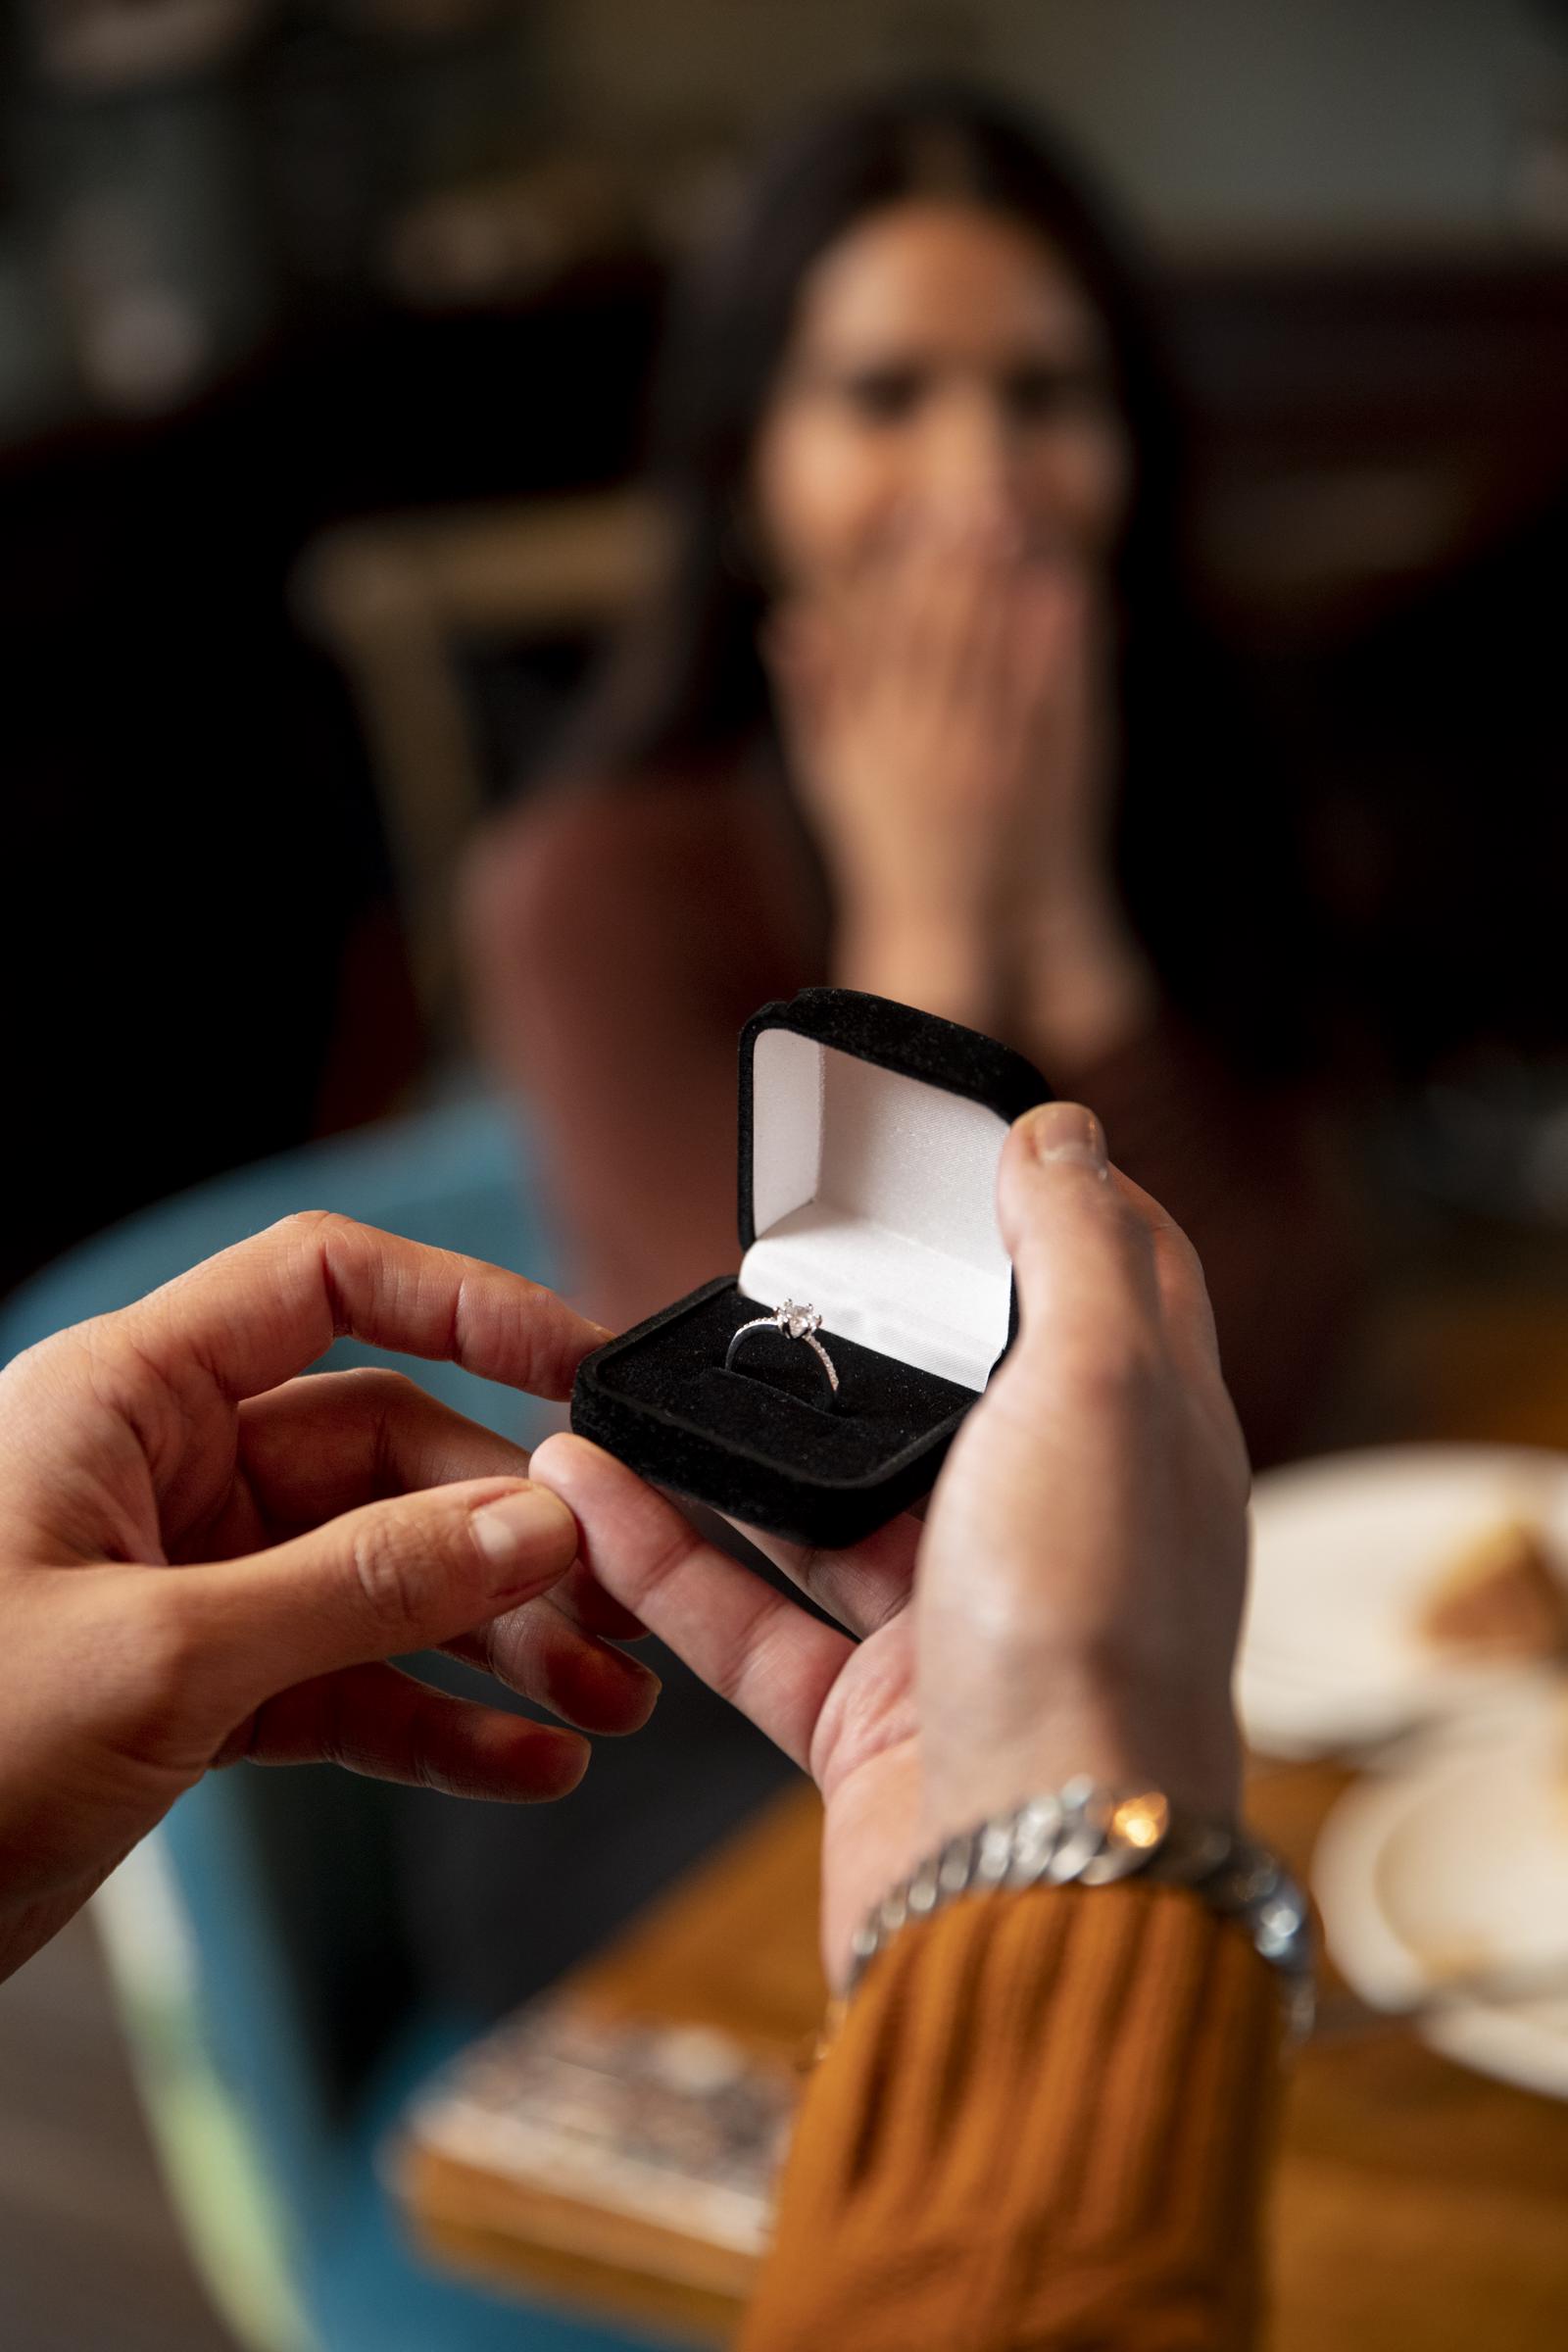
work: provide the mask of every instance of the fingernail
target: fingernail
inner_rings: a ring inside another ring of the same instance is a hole
[[[1095,1172],[1103,1182],[1108,1176],[1108,1158],[1103,1131],[1097,1117],[1080,1104],[1060,1102],[1038,1106],[1020,1121],[1032,1152],[1043,1162],[1083,1165]]]
[[[576,1529],[572,1514],[559,1496],[543,1487],[529,1485],[474,1509],[470,1523],[474,1541],[492,1570],[496,1590],[505,1591],[543,1549],[564,1551],[563,1567],[568,1564],[575,1548]]]

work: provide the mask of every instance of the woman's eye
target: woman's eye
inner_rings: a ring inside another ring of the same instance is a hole
[[[843,389],[850,406],[865,420],[880,423],[897,422],[912,415],[922,396],[924,382],[918,371],[906,368],[866,371],[846,380]]]
[[[1009,413],[1020,421],[1031,422],[1094,412],[1105,404],[1105,389],[1098,376],[1088,369],[1031,367],[1014,370],[1005,383],[1004,397]]]

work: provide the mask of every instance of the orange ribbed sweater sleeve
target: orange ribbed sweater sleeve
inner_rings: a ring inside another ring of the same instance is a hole
[[[1132,1885],[1093,1889],[1074,1886],[970,1897],[901,1935],[872,1966],[806,2097],[782,2186],[776,2237],[740,2341],[742,2352],[1228,2352],[1253,2343],[1258,2316],[1260,2206],[1280,2071],[1281,2006],[1273,1976],[1241,1934],[1181,1889]]]

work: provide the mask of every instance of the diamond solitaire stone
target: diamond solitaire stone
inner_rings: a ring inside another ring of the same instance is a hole
[[[751,1334],[771,1331],[807,1347],[816,1358],[829,1390],[829,1405],[839,1390],[839,1376],[819,1339],[815,1336],[823,1326],[822,1313],[808,1303],[787,1299],[766,1314],[742,1324],[730,1339],[724,1361],[726,1370],[733,1369],[737,1353],[746,1344]]]

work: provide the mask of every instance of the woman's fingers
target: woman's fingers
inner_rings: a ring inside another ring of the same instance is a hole
[[[809,771],[830,714],[834,680],[833,633],[823,614],[806,606],[780,606],[765,623],[762,644],[787,737]]]
[[[992,558],[974,546],[938,544],[922,547],[909,583],[908,601],[904,610],[905,637],[900,651],[910,686],[940,702],[969,707],[973,699],[970,682],[984,634],[986,618],[1004,590],[1004,573]]]
[[[586,1732],[619,1737],[640,1730],[651,1716],[662,1687],[658,1676],[643,1663],[587,1635],[562,1612],[554,1592],[495,1619],[443,1644],[447,1653],[488,1673],[505,1686]]]
[[[854,1644],[696,1535],[676,1509],[622,1465],[582,1439],[564,1434],[547,1439],[533,1455],[533,1480],[557,1493],[577,1520],[581,1555],[601,1585],[630,1609],[711,1688],[736,1707],[805,1769],[817,1717],[839,1674],[854,1652]]]
[[[126,1341],[143,1374],[180,1391],[202,1382],[230,1401],[270,1390],[315,1362],[340,1334],[423,1357],[450,1359],[484,1377],[556,1398],[567,1396],[580,1358],[609,1336],[539,1285],[479,1260],[416,1244],[327,1212],[302,1212],[217,1255],[155,1292],[105,1326],[107,1338]]]
[[[263,1764],[331,1763],[370,1777],[472,1798],[534,1802],[562,1797],[577,1785],[589,1763],[589,1744],[575,1735],[440,1691],[386,1664],[367,1664],[307,1681],[262,1704],[216,1760],[222,1765],[244,1757]]]
[[[980,600],[965,641],[963,661],[956,676],[956,693],[968,715],[986,725],[1004,754],[1009,774],[1025,740],[1018,721],[1026,700],[1018,691],[1015,663],[1011,657],[1019,591],[1016,565],[993,577]]]

